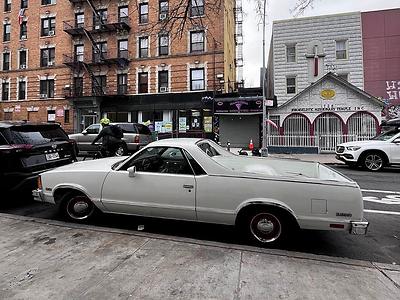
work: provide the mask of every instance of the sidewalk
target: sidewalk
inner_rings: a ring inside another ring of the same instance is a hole
[[[4,214],[0,214],[0,299],[208,299],[400,299],[400,267],[361,261],[304,254],[293,252],[225,244],[150,234],[143,232],[109,229],[98,227],[64,223],[58,221],[30,218]]]

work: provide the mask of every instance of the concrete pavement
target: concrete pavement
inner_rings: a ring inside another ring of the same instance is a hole
[[[152,234],[139,231],[130,231],[67,223],[56,221],[4,214],[0,214],[0,299],[205,299],[400,299],[400,266],[390,265],[277,250],[210,242]]]

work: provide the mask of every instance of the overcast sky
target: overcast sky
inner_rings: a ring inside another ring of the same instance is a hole
[[[244,63],[243,75],[246,87],[256,87],[260,86],[260,82],[259,71],[262,66],[262,26],[257,24],[259,20],[255,12],[255,0],[242,0],[244,15],[243,31],[244,41],[243,51]],[[313,7],[308,8],[301,17],[349,12],[379,10],[400,7],[400,0],[315,0]],[[268,4],[267,9],[266,50],[266,64],[268,59],[269,47],[271,37],[272,21],[279,20],[293,18],[290,9],[294,7],[296,0],[267,0]]]

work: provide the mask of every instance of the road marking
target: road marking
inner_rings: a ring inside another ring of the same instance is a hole
[[[364,212],[369,213],[385,214],[394,215],[399,215],[400,217],[400,212],[392,211],[388,211],[372,210],[364,209]]]
[[[394,205],[400,205],[400,195],[386,195],[385,197],[381,198],[380,198],[373,196],[365,196],[363,197],[363,201],[365,201],[383,204]]]
[[[400,195],[400,192],[396,191],[392,191],[378,190],[373,190],[361,189],[362,192],[377,193],[392,194],[396,195]]]

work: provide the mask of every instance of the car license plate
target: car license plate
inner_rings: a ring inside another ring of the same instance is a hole
[[[48,161],[55,160],[60,158],[59,153],[55,152],[57,153],[50,153],[46,154],[46,160]]]

